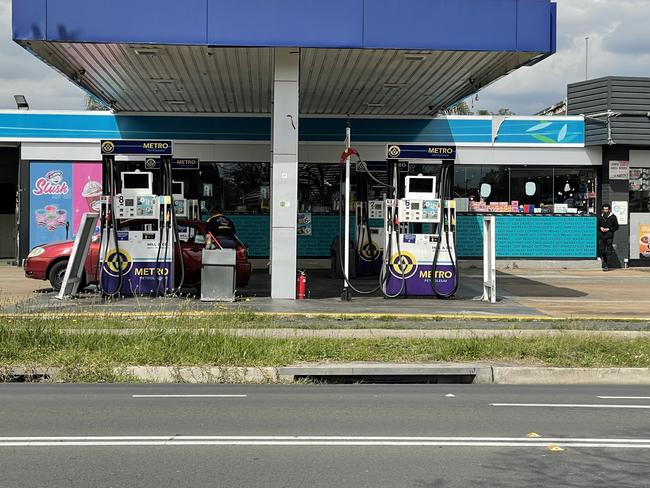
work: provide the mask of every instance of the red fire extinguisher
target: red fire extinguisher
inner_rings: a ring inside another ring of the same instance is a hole
[[[296,300],[304,300],[307,296],[308,284],[307,280],[307,276],[305,272],[299,269],[297,277],[296,296]]]

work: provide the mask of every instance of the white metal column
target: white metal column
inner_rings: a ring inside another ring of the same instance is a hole
[[[299,113],[299,72],[300,50],[295,48],[276,48],[274,55],[275,60],[274,71],[273,96],[271,194],[271,297],[277,299],[295,299],[297,262],[297,236],[296,232],[298,203],[297,193],[298,183],[298,135]]]
[[[344,241],[343,287],[342,300],[350,300],[350,291],[348,287],[348,281],[350,278],[349,268],[350,270],[350,223],[351,197],[350,192],[351,188],[350,181],[351,176],[350,163],[351,161],[349,155],[345,161],[345,205],[344,210],[345,214],[344,235],[343,237]],[[347,151],[351,146],[351,131],[350,127],[346,127],[345,148]],[[367,239],[371,239],[369,235]]]

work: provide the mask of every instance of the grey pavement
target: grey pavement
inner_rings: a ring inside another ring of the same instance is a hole
[[[650,468],[650,449],[629,447],[635,443],[650,446],[650,387],[519,387],[464,385],[385,385],[199,386],[177,385],[0,385],[3,421],[0,425],[0,460],[2,467],[0,486],[107,487],[219,486],[320,487],[524,487],[535,486],[606,487],[646,487]],[[7,437],[26,439],[63,436],[98,436],[76,446],[62,440],[55,446],[11,445]],[[477,445],[427,445],[421,445],[423,438],[472,438]],[[138,437],[165,436],[166,441],[148,441],[151,445],[129,445],[126,440]],[[220,436],[222,443],[202,444],[197,440],[180,441],[184,436]],[[364,445],[360,438],[389,439],[389,445]],[[313,440],[301,445],[288,445],[278,436]],[[485,439],[516,439],[515,447],[496,440],[490,446]],[[337,445],[329,445],[315,436],[339,439]],[[117,440],[111,445],[98,445],[109,436]],[[525,404],[542,406],[496,406],[496,404]],[[233,436],[249,439],[237,446]],[[551,450],[555,444],[563,451]]]
[[[355,296],[351,302],[340,302],[341,280],[331,278],[326,270],[310,271],[311,299],[298,301],[269,299],[269,275],[258,269],[248,286],[239,291],[240,300],[233,304],[200,303],[192,290],[184,290],[188,294],[183,297],[148,298],[144,297],[107,301],[92,293],[84,293],[77,299],[57,302],[43,281],[39,293],[23,293],[18,299],[0,289],[0,308],[5,312],[36,312],[137,313],[176,314],[180,312],[199,312],[232,311],[296,314],[326,314],[335,315],[372,314],[378,316],[406,315],[424,317],[451,315],[458,317],[533,320],[537,318],[558,319],[574,319],[642,320],[647,323],[650,319],[650,301],[640,299],[639,290],[646,290],[650,277],[650,272],[641,269],[613,270],[607,273],[591,269],[567,269],[529,270],[513,269],[497,273],[499,302],[492,304],[472,300],[481,294],[481,276],[478,270],[462,271],[459,294],[453,300],[421,299],[385,299],[380,296],[363,297]],[[368,289],[376,285],[376,279],[361,279],[356,282],[361,288]],[[0,280],[7,271],[0,269]]]

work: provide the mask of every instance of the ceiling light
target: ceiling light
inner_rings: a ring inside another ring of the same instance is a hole
[[[154,48],[138,48],[134,49],[134,52],[139,55],[146,56],[155,56],[159,53],[158,48],[152,47]]]
[[[172,105],[184,105],[188,102],[185,100],[164,100],[165,103]]]
[[[150,79],[153,83],[160,84],[172,84],[176,82],[176,80],[172,78],[152,78]]]
[[[426,56],[425,55],[415,54],[406,54],[404,57],[405,60],[410,61],[415,61],[420,62],[425,60]]]
[[[381,108],[385,106],[385,104],[381,103],[366,103],[366,106],[369,108]]]
[[[384,83],[384,88],[391,89],[396,89],[405,87],[408,84],[404,83]]]

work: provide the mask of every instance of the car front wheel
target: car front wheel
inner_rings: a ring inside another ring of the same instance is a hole
[[[52,287],[55,291],[59,291],[61,289],[62,285],[65,275],[68,263],[67,259],[56,262],[52,267],[49,272],[48,277]],[[82,274],[81,281],[79,285],[77,290],[80,292],[87,286],[85,270]]]
[[[68,260],[62,260],[55,263],[51,268],[49,272],[48,278],[50,282],[52,287],[55,291],[59,291],[61,289],[66,270],[68,264]]]

